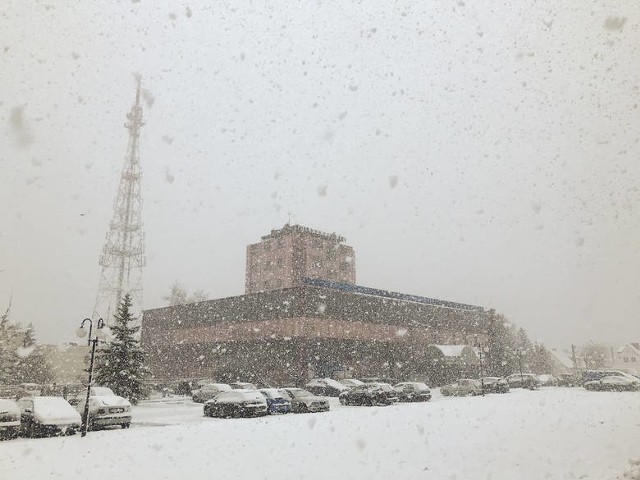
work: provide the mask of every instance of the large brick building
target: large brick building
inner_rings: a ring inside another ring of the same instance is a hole
[[[214,378],[219,380],[250,379],[275,384],[301,383],[311,376],[324,376],[339,370],[348,370],[355,376],[384,376],[402,378],[424,376],[430,365],[428,345],[433,344],[471,344],[483,338],[486,315],[482,307],[362,287],[349,282],[356,279],[353,264],[353,249],[343,244],[343,238],[288,225],[248,248],[247,275],[247,294],[238,296],[144,311],[142,322],[142,343],[149,356],[149,364],[157,378]],[[285,272],[281,289],[264,282],[278,277],[270,271]],[[261,250],[263,242],[275,242],[271,250]],[[282,265],[278,265],[279,254],[272,255],[274,251],[282,253]],[[313,238],[320,238],[321,242],[313,243]],[[329,246],[335,253],[329,254]],[[346,262],[349,267],[340,268]]]
[[[302,226],[286,224],[281,230],[272,230],[270,234],[262,237],[260,242],[247,246],[246,265],[246,278],[245,293],[249,294],[264,291],[301,286],[303,278],[320,278],[345,283],[356,284],[354,248],[344,244],[346,238],[333,234],[328,234]]]

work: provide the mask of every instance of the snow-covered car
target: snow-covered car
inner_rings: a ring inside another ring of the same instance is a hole
[[[310,392],[301,388],[286,387],[288,388],[281,389],[287,394],[292,405],[292,412],[295,413],[321,412],[330,410],[330,405],[328,399],[314,395]]]
[[[572,387],[581,385],[580,377],[578,375],[571,373],[560,373],[557,378],[557,386],[567,386]]]
[[[315,395],[323,396],[338,397],[343,392],[348,390],[348,387],[347,387],[338,381],[330,378],[311,379],[305,386],[305,389]]]
[[[129,401],[121,396],[117,396],[110,388],[104,387],[92,387],[89,403],[88,429],[95,430],[106,426],[119,425],[123,428],[129,428],[131,421],[131,405]],[[76,409],[82,417],[86,401],[86,397],[80,400],[76,405]]]
[[[481,382],[484,386],[484,393],[508,393],[510,390],[509,383],[504,378],[500,377],[483,377]]]
[[[375,384],[364,384],[352,388],[340,394],[339,399],[340,403],[344,405],[371,406],[375,406],[390,405],[394,403],[389,397],[387,393],[379,386]]]
[[[283,414],[291,412],[291,402],[288,398],[288,395],[283,390],[272,388],[268,388],[259,390],[264,396],[266,398],[269,414]]]
[[[16,438],[19,434],[21,422],[20,417],[21,417],[19,408],[15,401],[7,399],[0,399],[0,440]]]
[[[593,380],[585,383],[584,386],[587,390],[598,391],[636,391],[640,390],[640,382],[636,379],[629,375],[629,376],[616,375],[614,376],[608,376],[598,380]]]
[[[35,396],[21,398],[17,402],[21,415],[21,432],[23,436],[36,436],[52,434],[73,435],[80,429],[81,421],[81,416],[64,398],[59,397]]]
[[[457,382],[441,387],[440,391],[443,396],[466,396],[470,395],[473,396],[482,394],[482,387],[480,381],[473,379],[459,379]]]
[[[557,378],[550,374],[539,374],[538,377],[538,381],[540,386],[557,386],[558,383]]]
[[[395,403],[399,401],[399,397],[398,394],[390,384],[385,382],[365,382],[364,385],[377,387],[382,390],[387,399],[391,403]]]
[[[346,387],[351,388],[362,385],[364,382],[361,381],[357,379],[350,378],[348,379],[344,379],[340,380],[340,383]]]
[[[255,384],[247,382],[234,382],[229,384],[232,389],[253,390],[257,390],[257,386]]]
[[[258,416],[267,415],[268,409],[266,398],[259,390],[241,390],[237,389],[221,393],[211,400],[206,401],[203,408],[204,415],[208,417],[232,418]]]
[[[414,402],[429,401],[432,395],[429,387],[425,383],[419,382],[402,382],[397,384],[393,388],[398,396],[399,401],[404,402]]]
[[[40,396],[42,393],[42,386],[38,384],[32,383],[23,383],[19,385],[19,391],[18,395],[20,398],[30,396]]]
[[[214,398],[218,395],[223,392],[231,391],[233,389],[230,385],[222,383],[212,383],[203,385],[198,389],[192,391],[192,400],[197,403],[203,403]]]
[[[534,389],[539,387],[540,383],[537,375],[530,373],[517,373],[508,376],[507,378],[510,388],[523,388]]]

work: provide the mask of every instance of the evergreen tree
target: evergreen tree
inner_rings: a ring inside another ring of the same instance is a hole
[[[16,369],[17,383],[36,383],[43,384],[50,383],[54,378],[51,367],[46,358],[41,345],[37,345],[34,329],[31,323],[24,332],[21,345],[16,351],[17,356]]]
[[[99,350],[96,361],[96,384],[111,388],[116,394],[126,398],[135,405],[144,395],[143,379],[150,372],[145,365],[145,354],[139,345],[139,341],[135,337],[140,327],[131,326],[135,320],[130,311],[132,303],[130,295],[126,294],[118,308],[118,312],[114,317],[116,322],[110,327],[114,338],[104,347]]]
[[[515,344],[512,331],[508,322],[503,315],[497,313],[492,308],[488,314],[489,316],[487,325],[488,351],[486,354],[487,366],[487,373],[491,375],[500,376],[505,376],[509,374],[513,371],[513,353]]]
[[[19,340],[20,330],[8,321],[4,317],[0,323],[0,385],[10,385],[18,383],[17,366],[19,362],[19,358],[17,354],[17,349],[20,343]]]

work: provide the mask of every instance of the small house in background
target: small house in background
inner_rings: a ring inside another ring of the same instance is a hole
[[[613,356],[613,368],[623,370],[627,370],[631,373],[640,374],[640,343],[634,342],[623,345],[615,350]]]

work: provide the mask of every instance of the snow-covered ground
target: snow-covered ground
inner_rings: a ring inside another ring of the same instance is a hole
[[[356,480],[361,479],[510,479],[616,479],[632,469],[629,461],[640,459],[640,393],[588,392],[579,388],[547,388],[536,391],[514,390],[509,394],[470,398],[445,398],[436,393],[432,401],[425,404],[400,404],[387,407],[344,407],[335,402],[327,413],[230,420],[203,418],[201,405],[178,399],[146,402],[135,408],[132,429],[90,432],[87,437],[21,439],[0,443],[0,478],[4,480],[89,478],[93,480],[142,479],[266,479],[273,480],[306,479]]]

